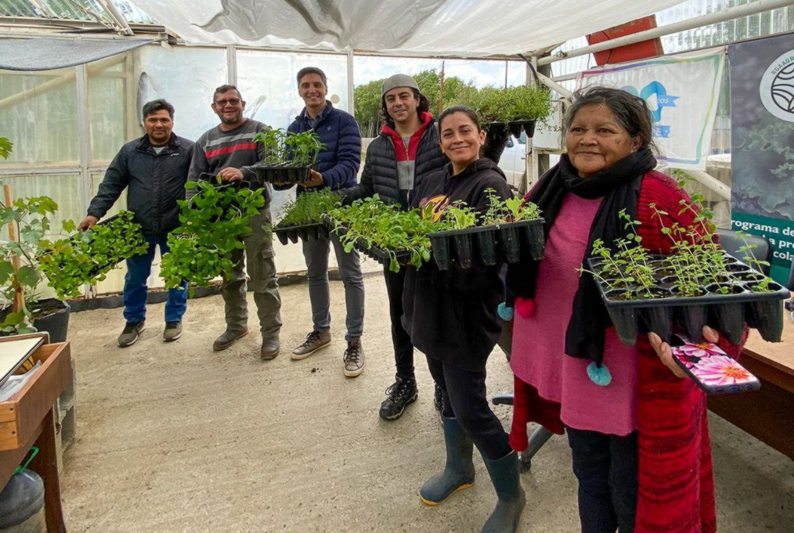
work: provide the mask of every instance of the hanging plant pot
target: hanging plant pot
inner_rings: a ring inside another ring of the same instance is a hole
[[[311,241],[321,239],[328,239],[329,234],[327,225],[322,222],[296,226],[283,226],[275,225],[274,232],[283,245],[287,245],[288,242],[297,243],[299,239],[306,241]]]
[[[280,165],[273,165],[257,164],[250,167],[256,174],[259,179],[265,182],[273,183],[276,182],[282,184],[299,184],[310,180],[310,174],[311,166],[307,165],[296,166],[289,163],[285,163]]]
[[[513,120],[508,123],[508,125],[512,135],[517,138],[520,138],[522,132],[524,132],[528,138],[532,138],[534,135],[536,121],[532,120]]]
[[[502,138],[502,137],[506,138],[508,130],[508,124],[504,122],[487,122],[484,127],[488,133],[490,133],[496,137]]]

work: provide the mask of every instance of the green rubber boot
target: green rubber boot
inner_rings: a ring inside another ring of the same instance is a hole
[[[519,474],[519,466],[516,451],[511,451],[508,455],[496,460],[490,460],[483,456],[484,461],[498,497],[497,505],[482,529],[482,533],[512,533],[517,530],[522,512],[526,502],[525,493],[521,486]]]
[[[475,473],[472,460],[473,448],[473,443],[455,418],[442,417],[444,435],[446,451],[446,464],[443,472],[432,477],[420,488],[420,498],[423,503],[430,506],[435,506],[442,502],[455,492],[471,487],[474,481]]]

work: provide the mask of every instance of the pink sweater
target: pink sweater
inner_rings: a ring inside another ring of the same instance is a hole
[[[549,235],[545,248],[545,258],[540,264],[536,285],[535,312],[527,319],[516,314],[514,320],[511,367],[517,377],[536,388],[541,398],[561,404],[561,419],[564,424],[573,428],[617,435],[626,435],[637,429],[636,405],[637,375],[637,353],[635,349],[620,342],[613,328],[609,328],[606,333],[603,361],[612,373],[612,383],[605,387],[596,385],[588,377],[586,368],[590,361],[564,355],[565,332],[572,313],[571,307],[578,287],[578,272],[586,247],[590,227],[602,199],[587,200],[570,193],[565,199]]]

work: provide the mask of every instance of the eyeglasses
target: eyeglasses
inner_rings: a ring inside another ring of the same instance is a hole
[[[224,99],[215,101],[214,104],[217,106],[222,107],[227,105],[228,104],[235,106],[239,105],[241,103],[241,99],[239,98],[230,98],[228,99]]]

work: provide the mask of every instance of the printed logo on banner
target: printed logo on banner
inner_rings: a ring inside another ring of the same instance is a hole
[[[667,94],[667,90],[661,82],[654,80],[643,87],[641,91],[630,85],[622,87],[622,89],[645,100],[649,107],[654,125],[654,137],[670,138],[671,126],[667,124],[660,124],[662,117],[662,112],[665,107],[676,107],[676,100],[681,97]],[[655,96],[656,104],[654,108],[651,98]]]
[[[759,86],[760,99],[765,108],[774,116],[785,121],[794,122],[794,48],[782,54],[771,63],[762,76]]]

